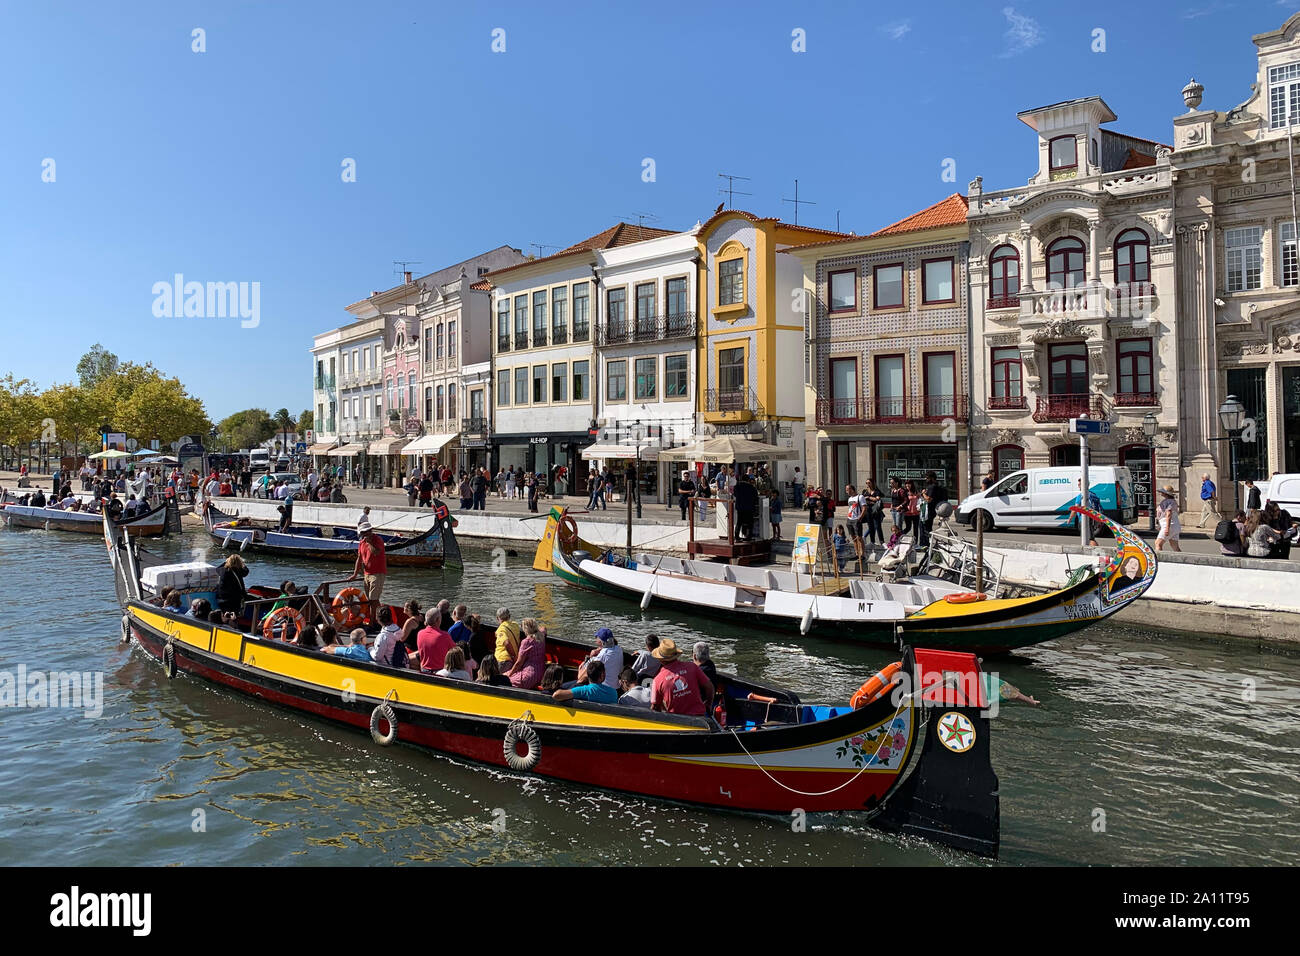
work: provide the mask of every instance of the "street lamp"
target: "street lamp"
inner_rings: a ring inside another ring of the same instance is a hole
[[[1245,422],[1245,407],[1235,395],[1229,395],[1218,409],[1221,426],[1227,432],[1230,451],[1230,477],[1234,486],[1234,498],[1235,508],[1239,511],[1240,501],[1240,492],[1237,473],[1236,442]]]
[[[1148,504],[1149,518],[1149,531],[1154,533],[1156,529],[1155,511],[1156,483],[1156,469],[1155,440],[1158,427],[1158,423],[1155,413],[1149,411],[1142,419],[1142,434],[1146,439],[1149,449],[1150,463]]]

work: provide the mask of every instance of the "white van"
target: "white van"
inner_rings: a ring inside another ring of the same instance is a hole
[[[1077,516],[1068,509],[1080,503],[1079,484],[1082,470],[1078,465],[1020,470],[1006,476],[985,491],[968,496],[958,507],[958,520],[973,527],[977,515],[981,516],[986,531],[995,528],[1039,528],[1060,529],[1077,528]],[[1131,473],[1126,466],[1089,465],[1089,482],[1091,490],[1099,498],[1103,513],[1123,524],[1131,524],[1138,517]]]
[[[270,471],[270,460],[268,448],[252,448],[249,453],[249,457],[250,471],[255,473],[261,471]]]
[[[1271,502],[1276,502],[1280,508],[1289,512],[1300,519],[1300,473],[1280,473],[1272,476],[1262,491],[1262,503],[1266,505]],[[1262,481],[1256,485],[1265,485]]]

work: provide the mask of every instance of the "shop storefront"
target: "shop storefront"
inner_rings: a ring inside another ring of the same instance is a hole
[[[960,469],[962,456],[954,443],[923,444],[919,443],[900,444],[877,442],[873,444],[874,479],[879,487],[887,487],[891,479],[898,478],[902,481],[912,480],[920,484],[928,471],[934,471],[938,481],[948,489],[950,498],[958,500],[964,492],[965,479]]]
[[[511,468],[546,474],[551,493],[585,495],[585,489],[578,477],[585,476],[589,467],[581,456],[581,451],[593,441],[586,431],[545,435],[496,435],[490,449],[494,469]],[[557,481],[557,468],[563,468]]]

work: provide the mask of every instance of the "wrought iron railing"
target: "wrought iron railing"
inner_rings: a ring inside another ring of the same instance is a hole
[[[514,337],[514,348],[517,350],[523,350],[528,348],[528,337],[526,332],[516,331]]]
[[[547,345],[547,332],[545,328],[534,326],[532,333],[532,343],[535,348]]]
[[[746,389],[706,389],[706,412],[734,412],[747,411],[761,417],[766,411],[757,398],[756,391],[752,388]]]
[[[563,326],[553,327],[551,333],[551,338],[552,344],[559,345],[567,343],[568,339],[567,327]]]
[[[988,408],[994,410],[1019,409],[1025,409],[1027,406],[1027,396],[1021,395],[990,396],[988,400]]]
[[[1038,423],[1066,421],[1071,418],[1088,417],[1102,419],[1109,417],[1109,408],[1103,395],[1086,393],[1070,393],[1068,394],[1051,394],[1038,397],[1032,419]]]
[[[484,435],[488,433],[489,429],[488,419],[485,417],[473,417],[462,419],[462,432],[469,435]]]
[[[966,395],[929,395],[931,396],[865,397],[817,400],[816,419],[818,425],[911,423],[940,422],[950,420],[966,420],[968,412],[968,401]]]
[[[995,297],[990,297],[988,301],[987,308],[991,310],[1007,308],[1018,308],[1020,304],[1020,297],[1018,293],[1014,295]]]
[[[497,352],[507,352],[510,350],[511,338],[509,334],[499,334],[497,338]]]
[[[694,338],[697,329],[695,312],[683,312],[663,315],[638,317],[634,320],[623,320],[619,322],[608,322],[598,327],[598,345],[608,345],[682,338]]]
[[[1117,392],[1114,396],[1114,406],[1119,407],[1130,407],[1153,406],[1160,404],[1155,392]]]
[[[574,322],[572,341],[576,343],[589,341],[590,337],[590,324],[585,322],[581,323]]]

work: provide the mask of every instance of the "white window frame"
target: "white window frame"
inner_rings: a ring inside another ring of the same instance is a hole
[[[1263,230],[1261,225],[1224,229],[1226,284],[1226,292],[1239,292],[1262,288],[1262,238]],[[1252,266],[1254,274],[1253,283],[1251,279]]]
[[[1287,127],[1288,106],[1291,113],[1300,113],[1300,60],[1292,63],[1271,67],[1268,71],[1268,103],[1271,129],[1283,129]]]
[[[1277,285],[1281,287],[1292,287],[1300,285],[1300,262],[1295,234],[1295,223],[1289,219],[1278,222],[1278,254]]]

